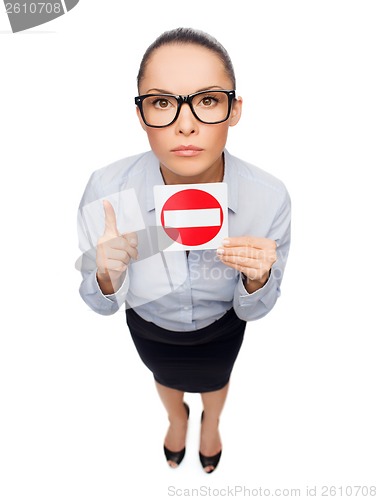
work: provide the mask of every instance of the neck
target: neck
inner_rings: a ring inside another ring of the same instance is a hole
[[[160,169],[163,177],[164,183],[168,185],[177,184],[190,184],[205,183],[222,182],[224,175],[224,160],[223,155],[209,168],[204,172],[198,175],[194,176],[183,176],[176,174],[170,170],[166,168],[163,164],[160,164]]]

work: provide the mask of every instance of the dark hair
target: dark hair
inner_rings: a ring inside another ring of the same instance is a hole
[[[161,46],[173,44],[195,44],[208,49],[215,53],[220,59],[224,65],[226,72],[230,78],[234,89],[236,85],[236,80],[233,65],[228,53],[224,47],[212,36],[200,30],[189,28],[178,28],[163,33],[148,47],[142,59],[137,78],[137,84],[139,90],[140,83],[144,76],[146,66],[154,51],[161,47]]]

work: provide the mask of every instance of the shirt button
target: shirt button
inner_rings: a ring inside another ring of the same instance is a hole
[[[190,307],[189,306],[185,306],[182,308],[186,311],[190,309]]]

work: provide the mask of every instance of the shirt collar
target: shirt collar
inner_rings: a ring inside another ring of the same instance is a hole
[[[234,161],[234,158],[230,154],[225,148],[224,153],[225,166],[223,182],[227,183],[228,189],[228,208],[230,209],[235,213],[237,213],[238,205],[238,171],[237,166]]]
[[[238,204],[238,182],[237,167],[234,163],[233,158],[225,148],[224,153],[225,166],[223,182],[227,183],[228,189],[228,208],[232,210],[235,214],[237,212]],[[158,185],[164,185],[164,181],[160,169],[159,160],[151,150],[150,155],[150,160],[146,167],[146,207],[147,211],[151,211],[155,209],[155,204],[153,190],[153,186]]]
[[[146,166],[146,207],[147,211],[155,210],[155,205],[153,189],[154,185],[164,185],[164,181],[160,169],[160,164],[158,159],[152,151],[150,151],[149,156],[149,160]]]

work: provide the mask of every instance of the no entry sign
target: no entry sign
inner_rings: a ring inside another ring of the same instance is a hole
[[[155,204],[157,225],[161,226],[172,241],[170,246],[164,245],[164,250],[206,249],[217,248],[221,243],[222,239],[226,237],[228,230],[227,217],[228,213],[227,200],[227,185],[223,183],[206,183],[202,184],[194,184],[159,186],[154,187]]]

